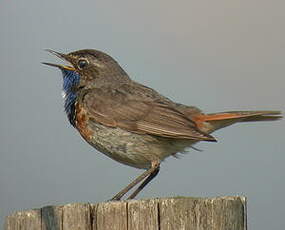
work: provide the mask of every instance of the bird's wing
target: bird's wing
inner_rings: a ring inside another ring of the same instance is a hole
[[[85,107],[89,114],[89,119],[91,119],[98,123],[111,127],[118,127],[135,133],[155,135],[164,137],[196,140],[215,141],[213,137],[199,130],[194,122],[189,118],[169,104],[153,100],[140,99],[137,97],[132,97],[114,89],[104,90],[99,88],[87,91],[83,98],[84,107]]]

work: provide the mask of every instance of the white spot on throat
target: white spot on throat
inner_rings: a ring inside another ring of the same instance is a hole
[[[64,100],[65,98],[66,100],[66,92],[64,91],[62,91],[61,94]]]

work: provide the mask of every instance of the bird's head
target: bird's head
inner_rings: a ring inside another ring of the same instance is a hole
[[[62,72],[63,76],[63,97],[65,100],[65,110],[71,124],[75,126],[74,115],[74,105],[80,91],[86,89],[105,86],[108,84],[116,85],[121,82],[128,81],[128,75],[124,71],[114,59],[108,55],[100,51],[88,49],[73,52],[66,54],[61,53],[51,50],[46,50],[49,52],[63,60],[68,64],[64,65],[65,64],[42,63],[50,66],[59,68]]]
[[[112,81],[112,79],[120,80],[121,79],[128,78],[126,73],[112,57],[100,51],[91,49],[87,49],[75,51],[67,54],[60,53],[49,49],[47,51],[58,57],[68,63],[67,65],[59,64],[48,63],[44,62],[43,64],[59,68],[63,74],[64,80],[70,80],[75,83],[76,82],[80,87],[84,87],[90,85],[96,84],[96,80],[104,82]],[[71,79],[66,79],[68,77]]]

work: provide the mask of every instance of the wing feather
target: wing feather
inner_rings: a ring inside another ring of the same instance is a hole
[[[213,137],[201,131],[197,128],[196,123],[187,116],[182,113],[169,103],[152,100],[143,100],[145,99],[135,97],[133,98],[128,95],[124,95],[113,90],[93,89],[95,90],[89,90],[84,97],[84,103],[91,119],[101,124],[112,127],[118,127],[133,132],[137,133],[155,135],[164,137],[197,140],[216,141]]]

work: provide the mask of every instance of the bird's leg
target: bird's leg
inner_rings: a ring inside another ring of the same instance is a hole
[[[151,168],[150,168],[139,176],[127,186],[113,197],[111,200],[120,200],[126,193],[140,182],[147,177],[148,177],[141,185],[129,198],[129,199],[133,198],[149,183],[157,174],[159,170],[159,167],[160,163],[156,161],[151,163]]]
[[[126,199],[131,199],[135,198],[138,193],[154,178],[159,173],[160,167],[158,166],[143,182],[128,198]]]

